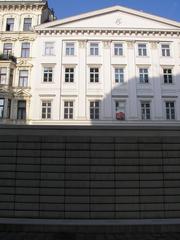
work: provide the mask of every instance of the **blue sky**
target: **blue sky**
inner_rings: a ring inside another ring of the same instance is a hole
[[[54,8],[57,18],[60,19],[70,16],[77,15],[81,13],[88,12],[94,10],[112,6],[115,5],[120,5],[135,9],[144,11],[145,12],[175,20],[180,22],[180,0],[48,0],[49,4],[49,7]]]

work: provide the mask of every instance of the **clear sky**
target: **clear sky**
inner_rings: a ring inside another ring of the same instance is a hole
[[[87,12],[115,5],[119,5],[143,11],[149,13],[167,18],[178,21],[180,22],[180,0],[48,0],[50,8],[54,8],[57,18],[60,19],[71,16],[77,15],[81,13]]]

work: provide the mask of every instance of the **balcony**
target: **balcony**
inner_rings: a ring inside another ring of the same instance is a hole
[[[10,55],[0,54],[0,61],[11,61],[16,64],[17,60],[16,57],[15,57],[12,55]]]

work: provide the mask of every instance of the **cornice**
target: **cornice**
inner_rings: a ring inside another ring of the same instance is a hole
[[[93,36],[99,35],[104,36],[111,36],[109,35],[116,36],[154,36],[160,36],[165,37],[180,36],[180,29],[166,29],[168,30],[160,29],[78,29],[68,28],[70,29],[65,28],[57,29],[58,28],[52,29],[54,28],[51,28],[47,29],[42,29],[36,30],[34,31],[40,35],[59,35],[74,36],[78,35]]]
[[[47,7],[47,5],[43,3],[35,4],[18,4],[14,3],[8,4],[9,3],[0,5],[0,11],[8,10],[9,11],[17,11],[28,10],[35,11],[42,10]]]

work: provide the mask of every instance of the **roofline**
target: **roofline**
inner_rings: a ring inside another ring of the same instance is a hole
[[[162,17],[155,15],[143,12],[133,9],[125,7],[119,6],[120,5],[116,5],[111,7],[101,9],[99,10],[92,11],[85,13],[77,15],[62,19],[63,20],[57,20],[53,22],[43,24],[36,26],[37,31],[38,30],[42,28],[40,27],[54,27],[57,25],[74,22],[74,21],[81,20],[92,17],[97,15],[101,15],[115,11],[120,11],[138,16],[139,16],[151,19],[162,23],[171,25],[175,27],[180,27],[180,22],[179,22]]]

